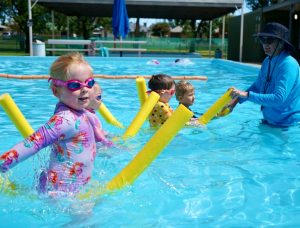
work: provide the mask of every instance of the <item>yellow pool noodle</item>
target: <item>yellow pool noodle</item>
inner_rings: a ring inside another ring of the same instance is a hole
[[[145,78],[143,77],[140,77],[136,78],[136,83],[138,94],[138,95],[140,102],[141,107],[147,99],[148,97],[148,96],[146,92],[147,92],[147,88]]]
[[[232,91],[232,89],[230,89],[225,93],[201,116],[198,119],[198,120],[200,123],[205,125],[206,124],[214,117],[215,117],[218,112],[220,112],[223,107],[230,102],[232,98],[231,97],[230,95]]]
[[[102,102],[98,110],[99,112],[105,120],[106,122],[110,123],[110,124],[120,128],[124,128],[124,127],[112,114],[103,102]]]
[[[0,104],[4,110],[11,120],[15,125],[24,138],[25,138],[32,134],[34,131],[28,122],[25,118],[20,110],[14,101],[8,93],[6,93],[0,96]]]
[[[157,131],[141,150],[125,168],[118,174],[104,187],[98,187],[91,190],[86,193],[80,195],[79,198],[84,199],[88,198],[92,196],[94,197],[112,191],[120,189],[127,185],[133,184],[133,183],[138,177],[152,162],[161,152],[169,143],[175,136],[178,132],[193,115],[194,114],[183,105],[179,105],[179,106],[172,115]]]
[[[160,97],[160,95],[155,92],[151,92],[151,93],[148,98],[142,106],[140,110],[135,117],[125,132],[122,137],[124,139],[135,136],[136,134],[142,126],[145,121],[151,112],[155,105],[158,101]]]
[[[223,117],[231,113],[231,109],[227,107],[228,108],[226,108],[223,110],[222,110],[218,113],[217,114],[218,117]]]
[[[25,138],[32,134],[34,131],[17,106],[14,101],[9,94],[8,95],[7,93],[0,96],[0,104],[11,120],[15,125],[24,138]],[[4,179],[4,178],[0,176],[0,189],[5,193],[11,195],[15,195],[16,185],[9,180],[8,178]]]
[[[234,98],[236,99],[232,99],[230,102],[231,107],[226,107],[225,105],[225,109],[224,107],[218,114],[217,112],[217,117],[223,117],[231,113],[233,109],[238,102],[239,101],[238,98]]]

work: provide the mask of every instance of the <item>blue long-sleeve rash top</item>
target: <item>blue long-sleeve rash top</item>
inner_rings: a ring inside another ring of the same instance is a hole
[[[270,124],[280,126],[288,126],[296,124],[300,122],[300,86],[299,65],[297,61],[291,56],[287,52],[283,51],[277,56],[275,56],[271,59],[268,57],[264,60],[257,79],[247,90],[249,93],[249,97],[245,100],[248,100],[261,105],[264,119]],[[267,81],[268,77],[268,70],[269,72],[269,82]],[[240,99],[241,104],[245,99]],[[270,60],[271,61],[270,70],[269,67]]]

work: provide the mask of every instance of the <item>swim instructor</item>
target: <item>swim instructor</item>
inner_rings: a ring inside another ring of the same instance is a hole
[[[282,127],[300,124],[300,86],[299,65],[295,58],[292,57],[290,53],[294,48],[289,41],[289,32],[286,27],[278,23],[268,23],[261,32],[253,35],[258,38],[267,57],[263,61],[259,74],[255,82],[245,91],[234,88],[231,94],[232,98],[238,98],[238,102],[250,101],[260,105],[263,116],[263,123]],[[229,108],[233,109],[235,105],[234,103],[229,104]]]

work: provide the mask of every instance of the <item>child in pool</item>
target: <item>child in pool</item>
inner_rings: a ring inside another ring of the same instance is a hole
[[[106,133],[102,128],[100,121],[93,121],[98,119],[96,115],[95,110],[98,110],[102,102],[102,91],[99,84],[96,81],[92,89],[92,93],[90,103],[87,108],[91,113],[95,115],[95,118],[91,119],[91,121],[93,124],[95,135],[96,139],[106,146],[110,147],[114,144],[111,141],[106,138]]]
[[[182,58],[184,59],[175,59],[174,64],[177,65],[185,66],[189,65],[193,65],[194,64],[191,60],[187,58]]]
[[[190,82],[184,80],[180,80],[182,81],[177,82],[175,88],[175,93],[176,99],[180,102],[178,103],[183,105],[190,110],[191,110],[190,107],[191,106],[193,105],[195,100],[194,87]],[[194,114],[192,118],[199,118]]]
[[[154,107],[149,117],[150,126],[153,127],[158,127],[162,125],[173,113],[173,111],[168,102],[174,94],[175,92],[175,83],[173,79],[168,75],[162,74],[158,74],[152,76],[148,83],[148,86],[150,90],[149,92],[150,92],[154,91],[160,95],[160,99]]]
[[[95,83],[93,76],[93,70],[90,65],[86,62],[81,54],[77,53],[71,53],[59,57],[52,65],[50,69],[50,78],[52,91],[59,101],[56,107],[54,114],[48,122],[31,135],[0,156],[0,172],[6,172],[11,168],[51,144],[51,149],[49,167],[40,173],[38,190],[43,193],[59,192],[64,193],[71,193],[80,191],[81,188],[90,181],[94,164],[96,153],[96,140],[93,123],[99,123],[95,115],[87,110],[92,94],[92,89]]]
[[[176,99],[180,102],[178,103],[183,105],[190,110],[190,105],[191,107],[194,103],[195,99],[194,90],[194,86],[189,82],[184,80],[177,82],[175,87],[176,93],[175,92]],[[201,117],[202,113],[192,112],[194,113],[193,116],[187,124],[188,125],[205,127],[198,121],[198,119],[200,115]]]
[[[93,113],[95,113],[95,110],[98,110],[102,102],[102,91],[99,84],[96,81],[94,85],[95,86],[93,86],[91,98],[90,102],[87,109]]]

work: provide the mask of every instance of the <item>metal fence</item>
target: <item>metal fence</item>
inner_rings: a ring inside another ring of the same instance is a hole
[[[3,36],[0,36],[0,53],[3,52],[17,52],[24,51],[25,53],[25,46],[26,40],[24,35],[20,34],[17,35]]]
[[[148,42],[142,46],[146,48],[148,52],[165,52],[188,53],[194,52],[199,53],[203,56],[208,57],[212,57],[217,54],[221,52],[223,58],[227,58],[227,39],[224,39],[223,44],[221,38],[213,38],[210,43],[208,38],[195,39],[191,38],[126,38],[126,40],[133,40],[137,41],[142,40]],[[25,43],[26,41],[24,35],[16,35],[9,37],[0,37],[0,54],[4,52],[25,52]],[[46,41],[52,38],[49,36],[35,36],[33,40],[38,39],[42,41]],[[69,39],[66,37],[54,37],[57,39]],[[110,40],[114,39],[110,37],[106,39],[102,38],[101,40]],[[75,39],[84,39],[79,37],[78,37]],[[90,39],[95,39],[94,37]]]

